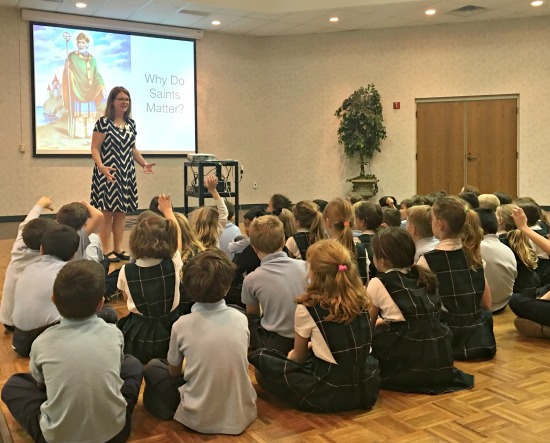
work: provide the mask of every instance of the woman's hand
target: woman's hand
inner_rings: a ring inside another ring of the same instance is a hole
[[[116,183],[116,178],[114,177],[114,173],[116,170],[116,168],[103,165],[100,167],[98,167],[98,169],[107,179],[109,181],[112,183]]]
[[[142,166],[142,171],[146,174],[152,174],[153,172],[153,166],[157,165],[155,164],[157,163],[150,163],[152,164],[146,163]]]

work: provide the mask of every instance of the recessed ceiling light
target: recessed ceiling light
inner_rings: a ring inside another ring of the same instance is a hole
[[[74,5],[78,8],[83,8],[87,7],[87,4],[82,2],[78,2]]]
[[[222,23],[218,20],[214,20],[210,23],[212,23],[212,25],[217,26],[221,24]]]
[[[537,7],[542,5],[543,3],[543,1],[541,0],[537,0],[539,1],[535,1],[531,2],[531,4],[533,7]]]
[[[332,17],[328,20],[331,22],[338,22],[339,20],[339,18],[337,17]]]
[[[436,11],[435,9],[429,9],[425,11],[425,14],[428,15],[435,15]]]

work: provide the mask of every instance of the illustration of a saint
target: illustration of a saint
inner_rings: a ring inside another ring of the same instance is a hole
[[[63,99],[65,108],[69,111],[68,131],[70,138],[91,138],[93,127],[97,118],[97,109],[99,105],[106,96],[105,84],[98,68],[96,58],[88,50],[90,39],[84,32],[80,32],[76,37],[77,50],[68,53],[68,42],[70,35],[65,32],[64,37],[67,43],[67,57],[63,74]]]

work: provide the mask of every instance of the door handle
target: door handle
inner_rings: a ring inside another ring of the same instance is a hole
[[[470,152],[468,152],[467,157],[466,157],[468,161],[472,161],[477,159],[477,157],[472,157],[472,156]]]

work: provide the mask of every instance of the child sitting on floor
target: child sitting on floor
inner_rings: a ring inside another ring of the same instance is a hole
[[[496,352],[496,344],[493,332],[493,321],[491,311],[491,293],[485,277],[480,250],[480,245],[483,234],[477,214],[463,201],[457,197],[449,196],[436,199],[432,209],[432,229],[435,236],[441,241],[435,249],[421,256],[417,264],[435,273],[439,280],[439,293],[444,307],[441,314],[441,321],[449,326],[453,334],[454,360],[466,360],[484,358],[493,358]]]
[[[11,251],[11,259],[6,269],[2,294],[0,305],[0,322],[3,323],[7,331],[13,331],[13,322],[14,296],[15,286],[21,272],[29,265],[41,259],[40,248],[41,243],[44,232],[55,224],[54,220],[50,218],[40,217],[41,212],[45,209],[52,210],[52,198],[44,196],[39,199],[22,223],[19,226],[17,236]]]
[[[96,442],[121,443],[128,439],[131,427],[131,416],[138,398],[142,377],[143,366],[132,356],[122,357],[123,336],[115,326],[107,324],[95,315],[102,308],[105,282],[104,268],[99,264],[89,260],[79,260],[68,263],[58,274],[53,287],[52,300],[62,317],[60,324],[51,327],[35,340],[30,357],[30,373],[14,374],[2,388],[2,398],[13,416],[36,442]]]
[[[286,353],[293,347],[295,298],[304,291],[306,280],[306,269],[304,261],[290,258],[283,250],[284,242],[284,229],[282,223],[276,216],[267,215],[254,219],[250,227],[250,238],[251,244],[261,261],[261,266],[245,277],[242,289],[242,301],[246,306],[246,312],[249,317],[249,324],[251,336],[251,344],[253,348],[267,347]]]
[[[204,185],[214,200],[217,208],[209,207],[201,207],[193,211],[190,219],[191,225],[194,230],[199,241],[206,247],[219,247],[220,243],[220,237],[226,226],[228,218],[228,211],[225,202],[220,196],[217,190],[218,178],[209,174],[204,181]]]
[[[143,397],[144,406],[154,416],[164,419],[172,418],[194,430],[202,433],[241,434],[256,417],[256,394],[249,378],[247,356],[249,337],[246,316],[234,309],[227,307],[223,299],[233,278],[234,267],[220,250],[210,249],[190,259],[183,270],[183,285],[195,301],[191,313],[182,317],[173,325],[167,361],[155,359],[148,364],[145,370],[146,385]],[[185,358],[186,363],[185,370],[181,370]]]
[[[170,197],[163,194],[159,196],[158,208],[165,215],[163,217],[151,212],[149,216],[140,218],[130,235],[130,247],[132,256],[136,258],[136,262],[124,265],[119,272],[118,289],[122,291],[130,313],[117,322],[117,326],[122,330],[125,340],[124,352],[133,355],[145,364],[152,358],[165,358],[168,350],[171,326],[179,317],[180,292],[179,294],[180,272],[182,268],[181,249],[181,236],[180,229],[173,212]]]
[[[295,308],[295,336],[293,348],[288,355],[268,349],[260,349],[249,355],[249,361],[256,367],[256,378],[261,386],[299,409],[317,412],[333,412],[372,407],[377,400],[380,385],[377,360],[370,355],[372,334],[368,311],[370,302],[348,249],[335,240],[321,240],[310,247],[307,256],[309,267],[309,285],[305,293],[296,300],[298,304]]]
[[[448,327],[440,322],[441,302],[437,289],[437,277],[432,272],[418,267],[414,264],[415,244],[410,235],[400,227],[392,227],[377,231],[372,240],[375,264],[379,272],[369,283],[367,290],[373,304],[370,310],[372,324],[376,323],[379,313],[384,322],[376,328],[373,341],[373,354],[379,361],[382,388],[395,391],[437,394],[473,388],[473,377],[457,369],[453,365],[452,334]]]

